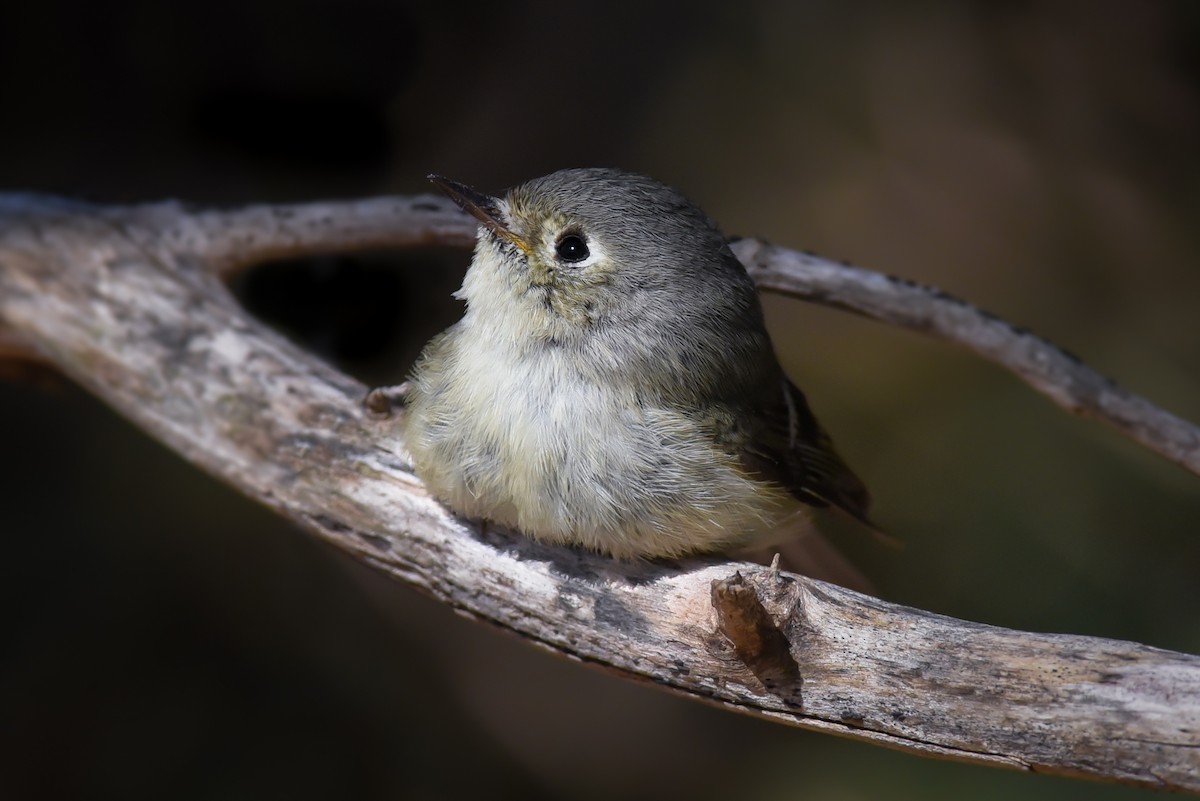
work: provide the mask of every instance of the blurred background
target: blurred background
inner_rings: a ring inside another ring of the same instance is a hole
[[[380,0],[212,0],[202,3],[36,1],[0,8],[0,190],[37,190],[117,203],[174,197],[216,205],[430,191],[422,176],[436,171],[493,191],[564,166],[612,165],[647,173],[683,188],[732,234],[753,235],[941,287],[1054,340],[1138,392],[1193,421],[1200,418],[1200,5],[1157,0],[749,2],[716,5],[520,2],[482,7]],[[367,571],[193,468],[64,380],[1,383],[0,798],[528,798],[1149,799],[1149,791],[935,761],[733,715],[554,658]],[[1004,627],[1098,635],[1200,653],[1200,480],[1092,422],[1070,417],[1005,373],[945,343],[796,301],[765,299],[782,360],[876,496],[876,519],[905,546],[889,549],[834,519],[825,527],[891,600]],[[470,254],[436,249],[263,266],[235,287],[253,311],[369,384],[400,381],[422,343],[462,311],[452,298]]]

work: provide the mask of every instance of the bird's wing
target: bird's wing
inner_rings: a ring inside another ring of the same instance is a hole
[[[848,513],[870,527],[875,528],[868,516],[869,494],[862,481],[854,474],[837,453],[828,434],[822,429],[811,410],[803,393],[785,377],[780,376],[778,386],[764,401],[756,427],[742,444],[742,461],[749,469],[783,486],[802,502],[821,507],[832,505]]]

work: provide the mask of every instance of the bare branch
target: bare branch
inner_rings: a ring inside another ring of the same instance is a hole
[[[1102,420],[1130,438],[1196,474],[1200,474],[1200,428],[1129,391],[1051,343],[934,288],[750,239],[735,241],[733,249],[762,289],[854,312],[873,319],[940,337],[963,346],[1011,371],[1066,410]],[[420,196],[278,206],[255,206],[229,211],[204,211],[181,216],[179,206],[164,205],[150,236],[182,253],[192,252],[224,272],[267,260],[298,254],[407,247],[420,244],[468,245],[474,242],[476,223],[443,197]]]
[[[891,604],[811,579],[741,563],[629,564],[536,543],[504,531],[479,532],[430,499],[412,473],[393,420],[370,416],[361,403],[366,389],[247,317],[217,279],[212,260],[229,269],[246,241],[255,256],[395,245],[382,226],[344,220],[343,215],[376,214],[376,205],[328,205],[329,222],[289,220],[247,240],[255,214],[279,215],[277,208],[192,216],[177,205],[97,210],[40,198],[0,196],[0,321],[135,422],[194,462],[333,544],[457,608],[561,652],[683,694],[793,725],[838,733],[920,753],[1045,772],[1066,773],[1200,793],[1200,657],[1098,638],[1016,632],[957,620]],[[424,240],[435,213],[412,206],[407,237]]]
[[[425,195],[413,197],[386,197],[354,201],[269,206],[263,205],[223,211],[199,211],[178,219],[178,224],[164,232],[172,246],[182,253],[192,249],[224,273],[265,261],[319,253],[409,247],[426,244],[438,244],[465,247],[475,244],[475,223],[446,197]]]
[[[959,299],[931,287],[752,240],[740,240],[732,247],[761,288],[862,314],[870,318],[930,334],[955,342],[1012,371],[1041,393],[1069,411],[1102,420],[1139,443],[1200,475],[1200,428],[1160,408],[1082,363],[1079,359],[1026,330],[1020,329]]]

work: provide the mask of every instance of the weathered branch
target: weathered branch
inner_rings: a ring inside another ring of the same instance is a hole
[[[1200,428],[1127,390],[1048,341],[934,288],[750,239],[740,239],[732,247],[762,289],[848,310],[880,321],[926,333],[959,344],[1008,369],[1068,411],[1102,420],[1127,436],[1193,472],[1200,475]],[[476,223],[439,195],[283,206],[256,206],[230,211],[202,211],[185,215],[175,206],[163,206],[149,235],[160,245],[185,253],[192,252],[223,273],[271,259],[321,252],[410,247],[421,244],[468,245],[474,241]]]
[[[418,199],[190,214],[177,204],[100,210],[42,198],[0,195],[0,322],[149,432],[193,461],[339,547],[457,608],[569,655],[684,693],[786,723],[834,732],[917,752],[1038,771],[1066,773],[1200,792],[1200,658],[1124,642],[1003,630],[909,609],[810,579],[752,565],[715,562],[629,565],[574,551],[543,547],[513,533],[480,530],[453,517],[427,496],[410,469],[393,420],[371,418],[361,403],[366,389],[249,318],[220,284],[218,273],[265,257],[433,241],[467,243],[473,226],[439,201]]]
[[[934,288],[752,240],[740,240],[733,248],[761,288],[852,311],[880,321],[928,333],[961,344],[987,359],[1005,367],[1068,411],[1103,420],[1139,443],[1200,475],[1200,428],[1152,404],[1039,337]]]

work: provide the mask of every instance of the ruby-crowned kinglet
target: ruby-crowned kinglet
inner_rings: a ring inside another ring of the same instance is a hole
[[[474,258],[457,297],[467,301],[463,319],[429,342],[410,376],[404,427],[415,470],[433,494],[460,514],[512,526],[540,541],[577,545],[622,558],[671,556],[778,542],[808,520],[803,507],[834,505],[865,521],[869,497],[862,483],[843,463],[800,392],[784,375],[774,355],[753,283],[712,220],[674,189],[642,176],[607,169],[569,169],[541,177],[494,198],[442,177],[429,178],[481,223]]]

